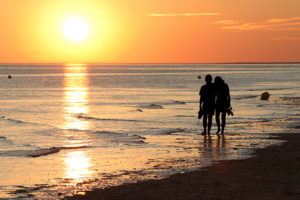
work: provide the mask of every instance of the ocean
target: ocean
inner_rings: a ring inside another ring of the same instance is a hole
[[[84,191],[143,180],[164,178],[172,174],[201,169],[219,160],[244,159],[250,156],[254,149],[267,147],[271,145],[280,145],[283,141],[275,140],[273,133],[299,132],[300,110],[300,64],[129,64],[125,65],[119,64],[110,65],[82,64],[53,65],[48,64],[0,64],[0,199],[59,199],[72,194],[84,194]],[[211,137],[202,137],[202,122],[197,119],[199,104],[199,89],[204,83],[205,74],[222,77],[230,88],[234,116],[228,116],[224,137],[215,135],[216,125],[214,120]],[[266,101],[260,100],[260,95],[264,92],[270,92],[270,98]]]

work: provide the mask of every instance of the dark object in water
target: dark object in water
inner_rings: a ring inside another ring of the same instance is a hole
[[[199,74],[198,79],[201,79],[201,76]]]
[[[8,79],[11,79],[13,77],[10,75],[8,75]]]
[[[261,100],[268,100],[270,96],[271,95],[267,92],[265,92],[261,94]]]
[[[203,109],[200,109],[198,112],[198,119],[201,119],[202,118],[204,113],[203,114]]]
[[[174,101],[174,103],[179,104],[186,104],[186,103],[182,101],[176,101],[178,100]]]
[[[76,146],[74,147],[55,147],[47,148],[43,148],[35,152],[28,154],[29,157],[36,157],[45,156],[51,154],[57,153],[61,150],[74,149],[85,148],[88,146]]]
[[[53,147],[52,148],[46,149],[42,149],[39,151],[28,155],[31,157],[38,157],[47,155],[59,152],[61,149],[62,148]]]
[[[163,106],[155,104],[152,104],[148,105],[142,106],[142,108],[155,109],[163,109]]]
[[[231,116],[229,115],[233,116],[234,115],[232,111],[232,107],[231,107],[229,108],[228,108],[226,112],[227,112],[228,116]]]

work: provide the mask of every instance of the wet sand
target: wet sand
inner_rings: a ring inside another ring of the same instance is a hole
[[[191,200],[199,200],[203,199],[208,200],[246,200],[250,199],[261,200],[300,200],[300,133],[298,134],[276,134],[279,138],[288,141],[279,146],[275,146],[264,149],[260,149],[256,150],[253,157],[243,160],[222,161],[214,164],[213,166],[202,169],[198,171],[181,174],[176,174],[161,180],[145,181],[132,184],[126,184],[105,189],[98,189],[85,194],[66,198],[66,199],[85,200],[95,200],[99,199],[104,200],[151,200],[155,199],[178,200],[186,199]]]

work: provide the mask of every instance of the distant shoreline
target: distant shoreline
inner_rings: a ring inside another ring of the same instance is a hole
[[[111,200],[115,199],[130,200],[137,200],[170,199],[175,200],[190,199],[223,199],[238,200],[243,199],[247,200],[254,199],[262,199],[266,200],[281,199],[300,199],[300,189],[299,185],[300,175],[300,133],[289,133],[287,134],[275,134],[279,139],[287,141],[281,145],[273,146],[263,149],[257,149],[251,158],[243,160],[235,160],[221,161],[216,163],[211,166],[198,171],[181,174],[176,174],[164,179],[158,180],[142,181],[142,182],[127,184],[104,189],[96,189],[85,194],[64,198],[67,200],[79,200],[100,199]]]

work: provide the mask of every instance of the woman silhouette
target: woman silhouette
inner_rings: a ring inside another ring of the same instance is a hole
[[[215,77],[214,81],[216,96],[216,122],[218,129],[216,133],[219,134],[220,130],[223,135],[226,124],[226,114],[228,111],[230,107],[230,93],[229,88],[228,86],[220,76],[216,76],[218,77]],[[220,129],[220,115],[221,113],[222,125],[222,129]]]

